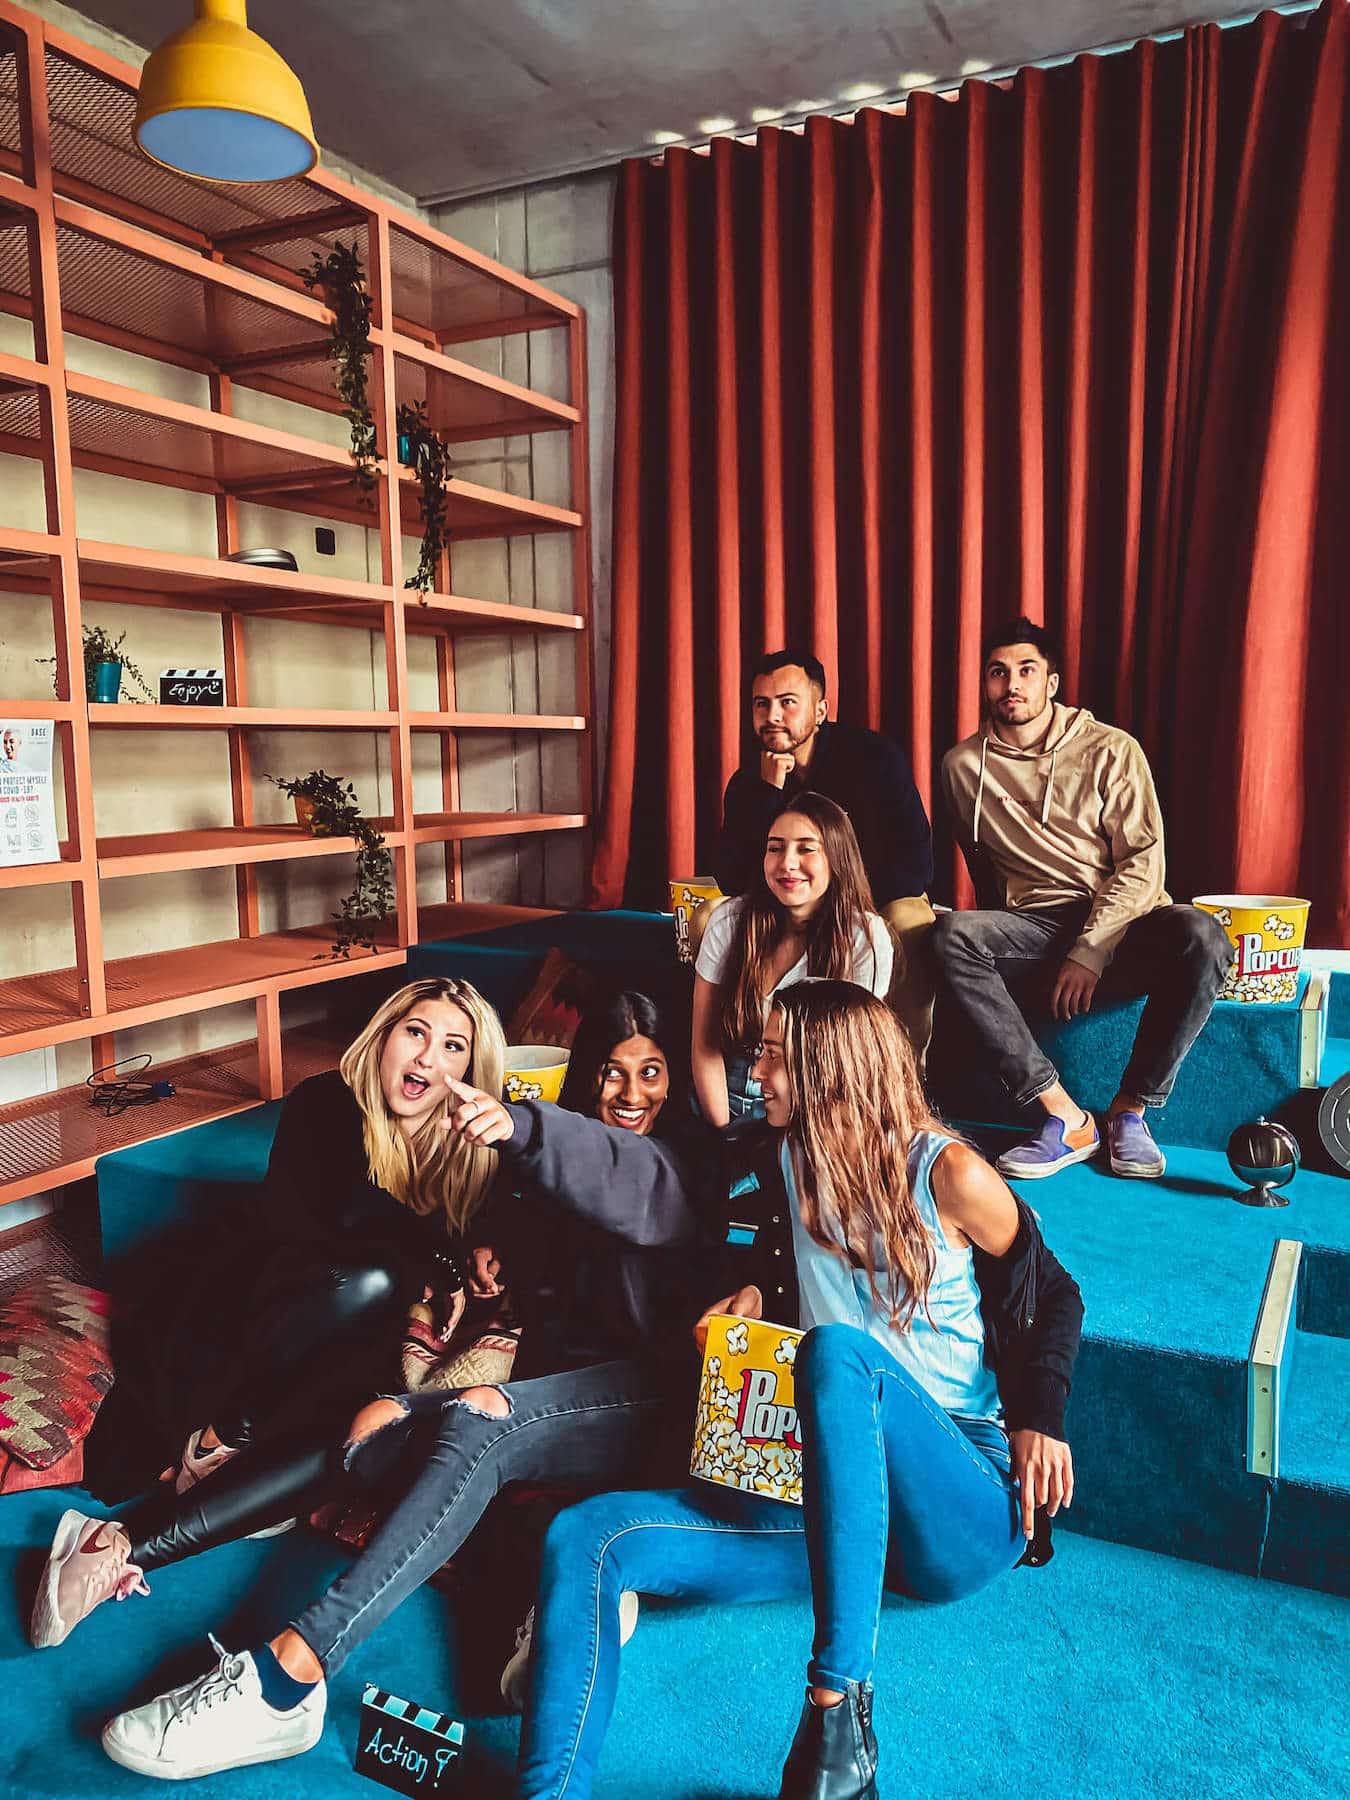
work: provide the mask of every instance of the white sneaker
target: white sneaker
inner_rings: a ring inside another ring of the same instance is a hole
[[[213,1636],[210,1640],[219,1660],[215,1669],[111,1720],[102,1733],[102,1747],[112,1760],[144,1776],[172,1780],[196,1778],[227,1769],[291,1757],[309,1750],[322,1735],[326,1706],[326,1685],[321,1682],[292,1710],[280,1713],[263,1700],[255,1664],[251,1653],[228,1654]]]
[[[500,1678],[500,1691],[510,1710],[516,1713],[523,1713],[527,1696],[529,1666],[532,1653],[535,1609],[532,1605],[524,1622],[516,1631],[516,1647]],[[620,1647],[629,1642],[635,1631],[639,1608],[639,1597],[636,1592],[624,1591],[619,1598]]]

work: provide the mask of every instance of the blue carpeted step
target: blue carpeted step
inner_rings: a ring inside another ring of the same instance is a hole
[[[236,1205],[241,1187],[258,1183],[264,1175],[282,1103],[277,1101],[105,1155],[97,1161],[96,1172],[104,1260],[111,1263],[145,1247],[167,1229],[203,1223],[220,1205]]]
[[[1093,1800],[1215,1800],[1279,1793],[1281,1800],[1322,1800],[1345,1791],[1346,1724],[1335,1694],[1345,1692],[1350,1605],[1329,1596],[1065,1534],[1046,1569],[1014,1571],[970,1599],[945,1607],[886,1600],[878,1639],[876,1724],[882,1752],[881,1791],[974,1800],[1021,1790]],[[234,1544],[153,1576],[154,1595],[103,1606],[59,1649],[32,1653],[21,1636],[34,1578],[61,1507],[80,1496],[46,1493],[8,1497],[0,1511],[0,1577],[17,1600],[0,1618],[7,1704],[3,1794],[113,1800],[146,1794],[147,1782],[104,1758],[97,1735],[108,1715],[208,1666],[207,1629],[233,1647],[255,1641],[295,1614],[345,1560],[303,1530],[266,1543]],[[804,1598],[748,1607],[644,1604],[636,1635],[623,1657],[616,1711],[600,1762],[594,1800],[729,1800],[774,1793],[799,1704],[812,1620]],[[452,1630],[444,1597],[423,1587],[359,1649],[331,1683],[326,1730],[318,1746],[295,1760],[225,1772],[208,1783],[218,1800],[325,1800],[360,1789],[351,1767],[364,1682],[465,1719],[472,1765],[454,1791],[474,1800],[508,1800],[518,1731],[516,1720],[466,1714],[464,1673],[483,1661],[483,1637]]]
[[[1160,1143],[1222,1150],[1235,1127],[1260,1115],[1278,1116],[1299,1093],[1307,1063],[1315,1070],[1325,1029],[1325,994],[1320,1011],[1314,1006],[1321,984],[1310,993],[1310,974],[1303,972],[1296,1000],[1271,1006],[1219,1001],[1181,1067],[1168,1104],[1149,1115]],[[1089,1013],[1067,1023],[1033,1017],[1034,1036],[1059,1072],[1066,1087],[1085,1106],[1100,1113],[1109,1106],[1129,1059],[1144,1004],[1139,1000],[1095,1006]],[[951,1115],[1002,1125],[1040,1119],[1038,1109],[1028,1109],[1020,1121],[959,1015],[939,1000],[928,1072],[940,1107]]]
[[[1047,1241],[1081,1285],[1086,1315],[1068,1422],[1079,1477],[1079,1495],[1069,1524],[1074,1530],[1252,1573],[1260,1570],[1268,1523],[1269,1483],[1246,1472],[1248,1356],[1273,1244],[1278,1237],[1306,1242],[1305,1323],[1325,1328],[1344,1317],[1350,1294],[1350,1184],[1343,1177],[1302,1170],[1288,1189],[1288,1209],[1261,1210],[1235,1204],[1240,1184],[1220,1153],[1169,1147],[1166,1177],[1149,1182],[1114,1179],[1101,1161],[1078,1165],[1047,1181],[1022,1184],[1021,1191],[1039,1213]],[[1318,1577],[1318,1564],[1266,1555],[1265,1572],[1296,1581]],[[1350,1507],[1340,1519],[1341,1532],[1350,1532]]]
[[[1328,1087],[1350,1071],[1350,1036],[1329,1035],[1324,1048],[1321,1063],[1319,1082],[1320,1087]]]
[[[1262,1565],[1263,1574],[1350,1596],[1350,1339],[1298,1330],[1291,1336],[1292,1366],[1281,1418],[1279,1472],[1273,1486],[1270,1521]]]

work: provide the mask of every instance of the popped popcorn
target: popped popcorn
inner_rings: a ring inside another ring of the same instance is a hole
[[[1212,914],[1231,940],[1237,953],[1217,998],[1249,1004],[1288,1004],[1297,998],[1303,938],[1308,908],[1306,902],[1265,896],[1197,896],[1194,904]]]
[[[801,1495],[801,1451],[793,1384],[793,1370],[799,1332],[760,1321],[735,1320],[725,1316],[711,1319],[696,1420],[691,1472],[700,1479],[799,1504]]]

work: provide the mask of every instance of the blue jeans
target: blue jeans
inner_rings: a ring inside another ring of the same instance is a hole
[[[618,1603],[622,1591],[735,1603],[812,1593],[816,1635],[807,1680],[831,1688],[871,1681],[883,1587],[925,1602],[954,1600],[976,1591],[1018,1560],[1023,1546],[1006,1436],[994,1421],[958,1421],[947,1415],[881,1345],[853,1326],[830,1323],[808,1332],[797,1353],[796,1393],[805,1449],[802,1509],[701,1483],[685,1489],[599,1495],[559,1514],[546,1539],[536,1618],[532,1690],[522,1733],[517,1793],[520,1800],[587,1800],[614,1701],[619,1670]]]
[[[649,1474],[647,1462],[670,1404],[668,1383],[652,1363],[633,1360],[608,1363],[501,1386],[509,1408],[503,1417],[492,1415],[451,1392],[422,1392],[400,1397],[404,1414],[345,1450],[346,1468],[376,1480],[395,1462],[414,1456],[421,1462],[416,1478],[351,1567],[292,1624],[332,1678],[347,1657],[409,1593],[459,1550],[497,1491],[511,1480],[536,1480],[583,1488],[611,1488]]]

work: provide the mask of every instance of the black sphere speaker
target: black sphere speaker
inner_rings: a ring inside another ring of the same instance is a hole
[[[1287,1185],[1299,1168],[1301,1157],[1298,1142],[1288,1128],[1261,1117],[1255,1122],[1239,1126],[1231,1135],[1226,1149],[1230,1166],[1238,1177],[1253,1185],[1235,1197],[1243,1204],[1264,1207],[1282,1207],[1288,1205],[1288,1197],[1276,1194],[1273,1190]]]

